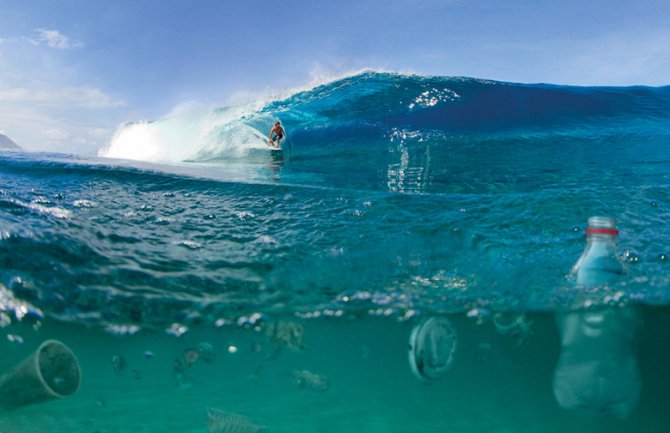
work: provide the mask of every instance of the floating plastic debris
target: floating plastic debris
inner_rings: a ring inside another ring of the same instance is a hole
[[[41,344],[35,352],[12,370],[0,377],[0,407],[7,409],[14,409],[26,405],[71,396],[79,389],[81,374],[79,364],[73,352],[61,342],[54,340],[47,340]]]
[[[13,334],[7,334],[7,339],[8,341],[13,343],[22,344],[24,341],[23,337]]]
[[[300,388],[309,390],[322,392],[327,391],[330,387],[330,381],[324,376],[312,372],[308,370],[294,370],[290,376],[294,384]]]
[[[245,416],[216,409],[211,408],[207,408],[208,430],[211,433],[255,433],[263,430],[263,426],[259,425],[255,423]]]
[[[197,350],[201,359],[206,363],[212,363],[215,359],[215,352],[213,347],[211,343],[205,342],[200,342],[197,346]]]
[[[524,344],[532,333],[531,328],[532,323],[525,314],[501,313],[496,313],[493,317],[493,322],[496,329],[500,334],[511,336],[518,346],[520,346]]]
[[[256,330],[261,329],[263,325],[265,320],[264,316],[260,313],[256,312],[248,316],[244,316],[240,317],[237,321],[237,325],[246,328],[250,328],[252,327]]]
[[[287,347],[294,350],[303,350],[305,347],[303,343],[304,327],[301,323],[294,321],[279,321],[268,326],[267,334],[273,343],[278,347]]]
[[[139,331],[140,327],[136,325],[122,325],[110,324],[105,327],[105,331],[111,334],[118,335],[133,335]]]
[[[583,413],[590,417],[607,411],[621,419],[626,418],[636,406],[640,395],[641,378],[633,346],[636,331],[639,325],[639,313],[633,306],[623,307],[609,307],[593,310],[557,314],[557,321],[561,337],[561,353],[554,373],[553,390],[557,401],[562,408]]]
[[[112,358],[111,362],[113,370],[119,372],[124,370],[126,366],[126,362],[123,356],[119,355],[114,355]]]
[[[184,350],[183,354],[186,365],[189,366],[193,365],[199,358],[199,353],[196,349],[192,348],[187,348],[189,349]]]
[[[561,338],[561,351],[554,374],[553,389],[558,404],[564,409],[575,410],[593,416],[608,412],[621,419],[626,418],[636,406],[640,395],[641,378],[634,350],[635,334],[640,323],[639,312],[635,306],[605,306],[588,298],[590,289],[614,285],[626,271],[617,254],[616,245],[617,230],[614,219],[605,217],[590,217],[586,234],[586,248],[569,274],[583,292],[579,294],[586,309],[576,309],[572,311],[558,313],[556,318]]]
[[[409,343],[409,360],[412,371],[422,381],[433,381],[443,376],[452,366],[457,347],[458,339],[455,329],[449,320],[444,317],[430,317],[419,323],[412,331]]]
[[[11,318],[5,313],[0,311],[0,328],[3,328],[11,324]]]
[[[188,327],[184,325],[177,323],[173,323],[166,331],[166,333],[179,337],[180,337],[188,331]]]
[[[473,308],[466,313],[466,317],[476,320],[478,324],[482,324],[484,319],[490,316],[490,312],[486,309],[482,308]]]
[[[604,286],[616,282],[626,271],[623,264],[617,255],[616,244],[616,238],[619,233],[616,227],[616,222],[612,217],[589,217],[586,233],[586,245],[582,254],[571,270],[569,276],[579,285],[589,287]]]

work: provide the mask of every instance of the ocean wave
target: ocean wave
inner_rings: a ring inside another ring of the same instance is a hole
[[[365,146],[377,149],[388,144],[395,130],[418,134],[424,142],[435,140],[437,130],[445,137],[463,133],[504,134],[523,129],[527,133],[564,133],[580,128],[613,129],[642,118],[667,132],[667,106],[670,100],[670,88],[630,87],[582,87],[516,84],[457,77],[430,77],[390,73],[364,72],[301,91],[279,100],[256,101],[247,104],[178,114],[151,122],[136,122],[120,126],[108,147],[99,152],[100,156],[158,162],[258,159],[263,151],[267,152],[266,136],[275,119],[282,121],[288,131],[292,147],[305,155],[336,154],[344,149],[355,150],[362,145],[351,138],[366,137]]]

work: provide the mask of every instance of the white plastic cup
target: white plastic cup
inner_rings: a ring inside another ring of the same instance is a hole
[[[47,340],[41,344],[35,352],[12,370],[0,377],[0,407],[9,410],[27,405],[70,396],[74,394],[80,387],[81,375],[79,364],[73,352],[61,342],[54,340]]]

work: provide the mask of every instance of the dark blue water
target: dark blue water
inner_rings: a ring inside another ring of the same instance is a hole
[[[389,392],[393,377],[378,377],[383,390],[373,387],[359,392],[381,397],[368,411],[350,394],[339,395],[353,422],[331,431],[446,431],[448,422],[415,386],[405,359],[406,327],[428,315],[449,314],[468,319],[464,327],[489,326],[496,312],[547,313],[580,305],[663,307],[670,299],[670,88],[525,85],[468,79],[363,73],[279,99],[124,125],[99,157],[9,152],[0,153],[0,320],[9,367],[51,333],[78,349],[94,364],[92,382],[116,379],[107,369],[115,348],[96,361],[84,332],[99,332],[104,347],[129,346],[139,359],[151,338],[163,338],[165,375],[156,387],[174,386],[171,347],[180,355],[185,337],[215,329],[236,333],[259,318],[264,325],[281,316],[306,322],[315,335],[324,332],[338,348],[361,332],[377,336],[359,344],[372,346],[392,334],[400,353],[387,354],[391,370],[409,375],[405,390],[423,401],[391,421],[378,418],[401,403]],[[583,291],[565,277],[583,249],[586,219],[595,214],[617,218],[619,255],[628,272],[617,284]],[[611,420],[584,428],[578,418],[565,421],[552,399],[550,374],[545,389],[528,391],[546,396],[546,413],[575,431],[630,431],[642,420],[661,417],[656,431],[666,431],[670,421],[650,405],[642,405],[647,414],[623,425]],[[540,417],[520,421],[507,406],[497,415],[503,424],[485,424],[476,416],[463,416],[459,431],[545,431]],[[523,349],[524,366],[532,368],[528,355],[542,350],[543,367],[550,372],[559,347],[552,321],[542,317],[532,350]],[[275,431],[325,431],[329,415],[292,429],[288,409],[274,408]],[[265,138],[275,120],[281,120],[288,134],[280,152],[271,152]],[[141,421],[137,430],[119,428],[127,420],[98,429],[102,431],[192,431]],[[347,375],[312,352],[305,358],[345,384]],[[239,392],[253,399],[261,389],[242,380]],[[414,428],[408,424],[417,412],[428,414],[424,425]],[[287,364],[277,378],[281,395],[291,368]],[[508,374],[517,368],[506,358],[495,368]],[[345,364],[370,351],[362,348],[352,358],[338,349]],[[480,343],[493,341],[491,335],[470,344],[473,358]],[[495,390],[481,410],[489,410],[500,394]],[[68,427],[67,431],[96,431],[93,425]],[[193,412],[209,404],[199,397],[193,400]],[[20,431],[44,431],[24,420]],[[217,347],[225,354],[230,340],[223,336]],[[319,352],[330,353],[325,342],[317,337]],[[125,415],[142,419],[143,408]],[[376,320],[389,324],[388,336]],[[443,395],[433,387],[430,399]],[[645,345],[649,352],[659,341]],[[642,376],[658,374],[653,368]]]

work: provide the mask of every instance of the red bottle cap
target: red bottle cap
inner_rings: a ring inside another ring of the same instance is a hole
[[[604,234],[609,235],[616,236],[620,233],[617,229],[613,228],[588,228],[586,229],[586,233],[587,235],[594,234]]]

